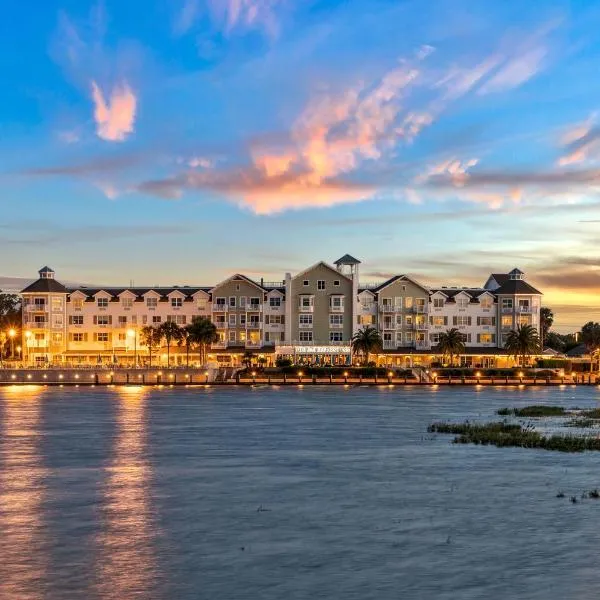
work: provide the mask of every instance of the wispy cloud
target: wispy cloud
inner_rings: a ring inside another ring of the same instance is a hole
[[[221,29],[225,35],[252,30],[259,30],[274,38],[279,34],[279,25],[278,10],[286,4],[288,0],[208,0],[206,5],[199,0],[185,0],[182,4],[180,10],[176,13],[173,25],[173,29],[176,35],[182,35],[190,31],[202,15],[207,13],[215,25]]]
[[[107,141],[124,141],[132,133],[136,115],[137,97],[126,82],[116,86],[112,90],[110,96],[107,100],[94,80],[91,85],[97,136]]]

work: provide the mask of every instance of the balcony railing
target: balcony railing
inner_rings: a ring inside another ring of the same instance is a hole
[[[501,309],[501,312],[504,313],[512,313],[513,311],[513,307],[504,307],[504,305]]]
[[[314,306],[304,306],[300,305],[298,308],[299,312],[306,313],[313,313],[314,311]]]
[[[261,340],[255,341],[247,340],[245,343],[245,347],[248,348],[258,348],[262,346],[262,342]]]
[[[380,312],[389,313],[401,312],[402,311],[402,307],[401,306],[397,306],[386,304],[380,304],[379,307]]]
[[[229,308],[230,307],[226,304],[213,304],[213,312],[228,312]]]
[[[530,306],[519,306],[517,310],[518,310],[519,313],[525,313],[529,314],[532,313],[532,307]]]
[[[422,314],[426,312],[426,306],[424,305],[413,305],[412,310],[413,313],[417,313]]]
[[[329,308],[330,312],[341,313],[339,312],[344,312],[344,306],[336,306],[330,305]]]
[[[394,349],[397,347],[397,343],[392,340],[384,340],[383,343],[383,348],[386,349]]]

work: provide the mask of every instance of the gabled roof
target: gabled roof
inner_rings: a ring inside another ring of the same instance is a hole
[[[308,272],[319,266],[323,266],[335,273],[335,274],[348,280],[352,282],[352,278],[345,274],[339,271],[330,265],[323,261],[319,261],[306,269],[295,275],[292,279],[294,280],[299,278],[304,275]]]
[[[509,274],[491,274],[490,277],[494,279],[499,285],[501,285],[507,281],[511,279]]]
[[[373,290],[374,292],[378,293],[385,288],[399,280],[404,280],[409,282],[421,288],[425,291],[429,292],[428,288],[419,283],[415,280],[406,275],[402,274],[400,275],[396,275],[384,282]]]
[[[360,263],[362,262],[348,254],[345,254],[340,258],[336,261],[334,261],[335,266],[336,265],[353,265],[362,264]]]
[[[114,300],[118,299],[119,295],[125,292],[129,292],[135,295],[138,300],[143,299],[144,296],[150,293],[156,294],[162,299],[166,300],[168,295],[175,291],[181,292],[186,298],[190,298],[195,294],[201,291],[208,293],[211,288],[205,287],[187,287],[189,286],[177,287],[173,286],[171,287],[123,287],[115,288],[111,287],[93,288],[86,287],[68,288],[66,291],[71,294],[78,292],[82,293],[87,297],[87,301],[92,301],[98,293],[103,292],[109,295]],[[51,280],[42,280],[45,281],[53,281]]]
[[[43,273],[54,273],[54,270],[48,267],[49,266],[45,266],[37,272],[40,274]]]
[[[67,293],[67,288],[63,285],[54,279],[48,278],[41,278],[36,281],[24,289],[23,289],[21,293]]]
[[[244,275],[240,274],[235,274],[223,281],[218,283],[210,289],[211,292],[220,287],[232,281],[238,280],[246,282],[254,286],[258,289],[262,291],[266,291],[266,289],[257,282]]]
[[[358,293],[359,295],[366,292],[367,293],[372,294],[370,295],[375,296],[375,294],[372,290],[371,288],[359,287]]]
[[[478,303],[478,299],[483,295],[488,295],[495,299],[494,292],[481,288],[431,288],[430,290],[431,294],[439,293],[443,294],[448,298],[447,302],[455,302],[455,297],[462,293],[469,295],[471,303]]]
[[[542,293],[523,280],[509,279],[493,292],[499,295],[506,294],[510,295],[517,294],[521,294],[542,295]]]

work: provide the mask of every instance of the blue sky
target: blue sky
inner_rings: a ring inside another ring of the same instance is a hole
[[[599,171],[598,81],[600,6],[589,2],[517,2],[349,0],[179,0],[83,2],[48,2],[8,4],[0,38],[0,74],[5,84],[0,100],[0,153],[3,217],[0,223],[0,275],[30,277],[44,263],[52,264],[61,279],[90,283],[209,284],[238,271],[275,280],[321,259],[332,261],[348,251],[362,260],[363,280],[374,280],[403,271],[431,284],[482,284],[487,273],[519,266],[544,293],[563,330],[599,316]]]

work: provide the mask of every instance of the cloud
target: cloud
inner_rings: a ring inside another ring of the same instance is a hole
[[[591,292],[600,292],[600,271],[596,269],[573,269],[569,270],[557,271],[550,273],[535,273],[536,280],[540,285],[552,288],[567,289],[572,292],[576,291]]]
[[[192,27],[199,16],[200,12],[200,4],[199,0],[184,0],[181,10],[176,14],[173,25],[173,30],[176,35],[182,35],[188,32]]]
[[[126,81],[114,87],[111,92],[110,98],[106,100],[102,92],[95,81],[91,81],[91,86],[94,105],[94,116],[96,123],[98,137],[107,141],[124,141],[128,135],[132,133],[136,115],[137,99]]]
[[[80,141],[81,137],[80,131],[77,129],[70,130],[59,131],[57,134],[58,139],[62,142],[66,144],[72,144],[76,143]]]
[[[64,165],[44,167],[37,167],[21,170],[15,173],[19,175],[44,177],[51,176],[85,176],[94,175],[100,173],[109,173],[118,172],[139,164],[146,155],[142,153],[129,153],[107,156],[97,156],[82,162]]]
[[[558,166],[566,166],[586,161],[595,162],[600,158],[600,128],[594,126],[595,115],[592,115],[587,121],[575,125],[567,130],[563,135],[561,140],[565,146],[566,153],[558,159]]]

